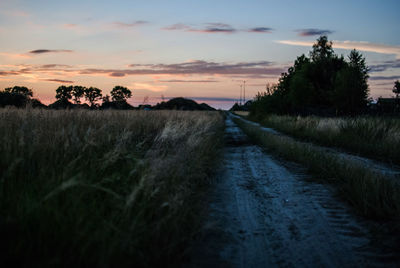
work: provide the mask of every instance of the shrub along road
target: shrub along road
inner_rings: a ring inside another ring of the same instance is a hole
[[[356,216],[347,205],[335,197],[335,190],[329,185],[311,182],[310,178],[300,166],[274,158],[259,147],[250,143],[247,137],[228,115],[226,122],[224,161],[216,187],[211,190],[208,202],[208,212],[200,239],[194,243],[192,260],[187,266],[192,267],[218,266],[239,267],[312,266],[323,267],[394,266],[399,259],[389,240],[376,232],[379,227],[374,223]]]

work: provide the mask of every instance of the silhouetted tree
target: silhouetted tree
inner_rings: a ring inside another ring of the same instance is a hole
[[[311,106],[318,102],[318,95],[313,85],[308,76],[309,68],[308,64],[301,69],[295,72],[291,80],[289,89],[290,89],[288,96],[288,100],[290,101],[291,106],[293,110],[301,111],[305,111],[307,107]]]
[[[367,66],[365,62],[365,59],[362,54],[355,49],[353,49],[350,53],[348,57],[349,61],[349,65],[357,70],[362,75],[364,80],[366,80],[369,78],[368,71],[369,73],[369,69]]]
[[[26,96],[19,94],[12,93],[8,91],[0,91],[0,107],[10,106],[21,107],[25,107],[26,104],[28,99],[27,98]]]
[[[0,91],[0,107],[10,106],[21,107],[26,107],[27,105],[33,108],[45,108],[46,106],[39,101],[39,100],[31,98],[33,94],[32,90],[22,86],[15,86],[13,87],[5,88],[4,91]]]
[[[102,96],[101,90],[97,88],[93,87],[89,87],[91,88],[85,88],[84,94],[86,99],[91,105],[91,107],[95,107],[95,105],[96,101],[100,100]]]
[[[315,95],[314,102],[312,105],[314,108],[325,110],[330,108],[333,104],[332,100],[332,96],[334,89],[335,78],[338,71],[346,65],[345,60],[343,56],[339,57],[334,53],[332,46],[332,42],[328,40],[326,36],[321,36],[313,46],[313,49],[310,53],[310,55],[312,62],[308,78],[314,88]]]
[[[72,94],[73,88],[72,86],[66,86],[62,85],[64,86],[59,86],[56,90],[56,99],[64,101],[64,102],[70,100],[72,98]]]
[[[398,80],[394,82],[393,93],[395,93],[397,99],[398,97],[399,99],[400,91],[400,81]]]
[[[126,101],[126,100],[132,96],[132,92],[127,88],[122,86],[115,86],[111,92],[112,100],[118,102]]]
[[[16,86],[12,87],[9,87],[4,89],[4,91],[10,93],[15,94],[19,94],[25,96],[27,98],[29,98],[33,96],[33,92],[32,90],[27,88],[28,87],[20,86]]]
[[[257,113],[300,114],[334,115],[335,110],[344,114],[355,114],[361,112],[366,106],[368,102],[368,67],[366,66],[364,57],[357,51],[353,50],[346,61],[343,56],[337,56],[334,52],[331,41],[325,36],[321,36],[313,46],[309,59],[306,55],[302,55],[295,60],[294,65],[288,68],[287,72],[281,74],[278,84],[272,94],[261,94],[257,96],[252,105],[251,112],[254,117]]]
[[[71,93],[73,97],[76,104],[80,104],[81,103],[80,99],[84,96],[86,88],[82,86],[73,86],[72,92]]]
[[[365,63],[365,59],[362,54],[355,50],[352,50],[348,58],[349,60],[343,68],[339,71],[337,73],[335,81],[335,88],[332,97],[333,102],[337,112],[348,114],[356,114],[366,108],[368,101],[368,85],[367,81],[369,77],[368,72],[369,70]]]
[[[313,49],[310,53],[310,55],[311,59],[315,62],[329,58],[331,58],[334,53],[332,46],[332,42],[328,40],[327,36],[319,36],[321,37],[317,39],[317,42],[313,45]]]
[[[230,111],[240,111],[240,105],[236,102],[230,109]]]
[[[106,94],[103,98],[102,96],[102,101],[103,103],[107,103],[111,102],[110,95]]]

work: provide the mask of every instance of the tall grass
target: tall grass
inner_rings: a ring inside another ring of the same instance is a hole
[[[184,254],[185,247],[196,229],[200,207],[199,200],[201,189],[209,183],[222,135],[223,122],[221,114],[210,112],[126,111],[58,111],[2,109],[0,113],[0,251],[1,263],[22,266],[54,267],[87,266],[107,267],[114,266],[149,266],[178,263]]]
[[[365,117],[345,118],[324,118],[312,116],[306,117],[268,115],[258,120],[262,124],[287,134],[305,140],[315,142],[322,145],[328,146],[339,147],[354,153],[363,155],[390,163],[400,165],[400,119],[396,118]]]
[[[233,111],[234,114],[245,117],[249,115],[250,113],[247,111]]]
[[[254,140],[263,146],[285,158],[300,163],[309,168],[310,172],[316,175],[319,179],[336,185],[343,197],[352,204],[359,213],[370,218],[383,219],[393,219],[399,222],[400,218],[400,191],[399,182],[393,179],[386,178],[384,175],[370,170],[364,165],[355,160],[344,161],[344,159],[334,154],[318,148],[309,143],[299,142],[289,137],[278,135],[264,131],[258,126],[254,125],[239,118],[232,119]]]

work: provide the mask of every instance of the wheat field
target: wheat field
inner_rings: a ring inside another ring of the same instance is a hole
[[[46,267],[51,266],[87,266],[108,267],[115,263],[121,266],[154,266],[165,262],[174,263],[184,256],[184,248],[195,232],[198,220],[201,190],[209,184],[221,143],[223,128],[222,115],[217,112],[135,111],[98,111],[76,110],[54,111],[34,109],[7,109],[0,109],[0,204],[1,260],[5,263]]]

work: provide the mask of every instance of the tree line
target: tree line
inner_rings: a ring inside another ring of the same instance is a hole
[[[132,91],[126,87],[120,86],[115,86],[110,93],[103,96],[101,89],[95,87],[73,86],[68,86],[62,85],[57,88],[55,97],[56,101],[47,107],[57,109],[78,107],[85,108],[107,108],[128,109],[132,107],[127,103],[127,99],[132,98]],[[0,108],[9,105],[19,107],[23,107],[29,104],[35,107],[45,107],[39,100],[33,98],[33,90],[23,86],[15,86],[13,87],[9,87],[0,92]],[[82,104],[82,99],[86,100],[88,104]]]
[[[132,92],[128,88],[121,86],[115,86],[110,93],[110,95],[103,96],[101,89],[94,87],[72,86],[61,86],[56,89],[56,103],[59,103],[60,106],[64,106],[69,105],[71,99],[76,105],[81,105],[81,99],[83,98],[89,103],[91,108],[95,108],[99,107],[98,101],[102,101],[102,106],[109,106],[105,108],[122,108],[128,105],[126,101],[132,96]]]
[[[392,90],[396,97],[396,99],[399,99],[400,95],[400,81],[398,80],[396,80],[394,85],[393,90]]]
[[[287,72],[282,73],[277,84],[268,86],[266,92],[258,93],[253,102],[250,108],[252,114],[256,115],[268,113],[287,114],[295,114],[306,115],[310,114],[327,115],[354,115],[359,114],[366,110],[367,106],[370,101],[369,96],[368,77],[369,69],[365,62],[365,58],[355,49],[351,51],[347,59],[342,56],[336,55],[332,47],[332,42],[325,36],[321,36],[317,40],[309,54],[309,57],[302,55],[295,60],[294,65],[289,68]]]
[[[126,87],[120,86],[116,86],[111,90],[110,95],[107,94],[103,96],[101,89],[95,87],[73,86],[67,86],[61,85],[56,90],[56,101],[47,106],[43,104],[38,100],[33,98],[33,91],[27,87],[17,86],[7,88],[0,92],[0,107],[10,106],[23,107],[30,106],[34,108],[67,109],[79,108],[88,109],[121,109],[125,110],[138,109],[142,109],[147,110],[151,109],[158,110],[202,110],[213,111],[215,109],[204,103],[199,104],[193,100],[180,97],[174,98],[167,101],[163,101],[152,106],[148,104],[139,105],[138,107],[134,107],[127,103],[127,99],[132,98],[132,91]],[[86,103],[82,103],[82,99],[86,101]]]

